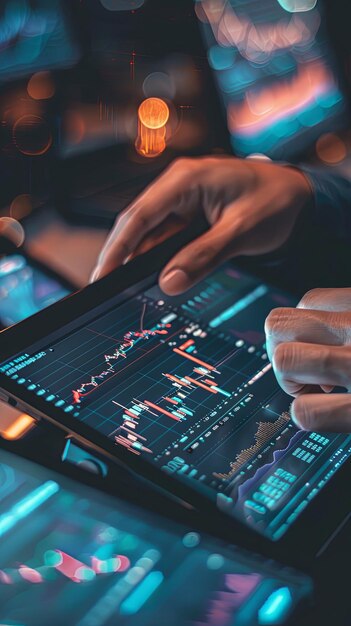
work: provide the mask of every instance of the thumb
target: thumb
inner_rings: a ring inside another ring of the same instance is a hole
[[[235,245],[235,238],[233,226],[227,223],[229,221],[224,218],[217,222],[214,226],[181,250],[166,266],[162,272],[159,281],[161,289],[167,294],[173,296],[180,294],[186,291],[212,271],[224,261],[239,253]]]

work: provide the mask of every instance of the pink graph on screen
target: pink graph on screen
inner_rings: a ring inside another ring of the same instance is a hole
[[[273,87],[264,88],[258,93],[256,89],[247,92],[244,102],[239,106],[233,102],[228,111],[228,122],[231,132],[237,132],[244,136],[253,136],[257,131],[261,132],[270,126],[284,119],[289,116],[296,115],[315,103],[320,97],[336,90],[337,88],[335,79],[329,69],[325,67],[323,63],[317,61],[304,64],[306,65],[298,69],[296,75],[290,80],[280,81]]]
[[[234,623],[233,618],[236,612],[246,601],[262,581],[262,576],[257,573],[251,573],[249,574],[226,574],[221,589],[214,591],[210,599],[206,615],[201,621],[192,622],[192,626],[227,626]]]

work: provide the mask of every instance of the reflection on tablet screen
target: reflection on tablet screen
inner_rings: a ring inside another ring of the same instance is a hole
[[[287,623],[298,606],[307,599],[311,591],[311,583],[307,577],[258,558],[246,556],[239,550],[227,550],[222,544],[183,526],[176,525],[146,511],[115,498],[110,497],[1,450],[0,471],[0,622],[12,626],[60,626],[64,624],[82,626],[216,626],[230,626],[234,623],[243,626],[260,626]]]
[[[68,295],[69,291],[56,280],[28,262],[25,257],[19,254],[6,256],[6,257],[0,260],[0,323],[2,327],[6,327],[16,323],[34,314]]]

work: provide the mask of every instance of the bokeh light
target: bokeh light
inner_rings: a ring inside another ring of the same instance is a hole
[[[328,133],[321,136],[318,140],[316,144],[316,153],[319,159],[323,162],[329,165],[335,165],[341,162],[346,158],[347,154],[347,147],[344,141],[340,137],[332,133]]]
[[[287,19],[284,17],[273,24],[269,23],[255,24],[248,16],[244,16],[235,10],[233,6],[225,0],[202,0],[201,9],[205,14],[207,20],[211,27],[215,38],[220,47],[232,47],[245,59],[256,64],[266,64],[272,55],[280,50],[288,50],[295,46],[307,46],[312,44],[319,28],[321,19],[318,10],[309,14],[308,19],[296,14]],[[286,6],[290,5],[307,4],[310,0],[284,0]],[[295,9],[293,13],[302,12]]]
[[[28,95],[35,100],[41,100],[50,99],[55,93],[55,85],[50,72],[48,71],[36,72],[38,73],[33,74],[28,83],[27,88]]]
[[[28,431],[36,425],[36,421],[30,416],[23,413],[18,416],[18,418],[9,425],[6,429],[1,432],[1,436],[5,439],[12,441],[22,438]]]
[[[99,0],[104,8],[110,11],[133,11],[139,8],[144,4],[145,0]]]
[[[6,584],[8,585],[13,583],[13,581],[11,577],[7,573],[2,570],[0,570],[0,583],[2,584]]]
[[[199,534],[195,532],[190,532],[183,536],[183,545],[187,548],[194,548],[198,546],[201,540],[201,538]]]
[[[209,21],[208,17],[204,7],[205,2],[202,0],[196,0],[195,7],[195,12],[198,19],[203,23],[208,23]]]
[[[318,0],[278,0],[278,2],[282,8],[291,13],[296,12],[305,12],[313,10],[316,6]]]
[[[166,149],[166,126],[169,119],[169,108],[165,101],[159,98],[148,98],[141,103],[138,110],[138,136],[135,143],[136,150],[140,155],[151,158],[159,156]]]
[[[76,570],[72,579],[73,582],[88,582],[93,580],[96,576],[95,571],[90,568],[86,566],[80,566]]]
[[[42,117],[35,115],[24,115],[17,120],[13,127],[13,141],[19,151],[23,154],[29,156],[39,156],[45,154],[50,148],[52,144],[52,137],[50,129],[47,123]]]
[[[210,64],[212,68],[218,71],[228,69],[233,67],[235,60],[236,52],[233,48],[214,45],[209,49],[208,54],[208,59]]]
[[[21,224],[17,220],[10,217],[2,217],[0,220],[0,236],[7,238],[11,241],[18,247],[22,245],[24,241],[25,237],[25,233],[23,228]]]
[[[28,582],[32,583],[33,584],[39,584],[43,582],[43,579],[40,573],[36,570],[32,568],[28,567],[24,565],[21,565],[18,570],[22,578]]]
[[[49,567],[57,567],[63,563],[63,557],[62,555],[59,551],[55,550],[47,550],[44,555],[44,560],[45,564]]]
[[[27,216],[32,212],[33,208],[33,204],[32,197],[28,194],[21,194],[13,198],[15,199],[11,202],[10,209],[10,217],[16,220],[20,220]]]
[[[215,571],[220,569],[224,566],[225,562],[224,558],[222,555],[214,553],[209,556],[207,560],[207,565],[208,569]]]
[[[261,161],[265,161],[270,162],[272,159],[267,155],[263,153],[252,153],[248,155],[247,155],[246,159],[251,160]]]
[[[140,121],[146,128],[156,130],[164,127],[169,119],[169,109],[167,104],[161,99],[152,97],[147,99],[143,101],[139,107],[138,114]]]

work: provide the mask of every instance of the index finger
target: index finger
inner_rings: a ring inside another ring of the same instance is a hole
[[[186,208],[188,212],[199,205],[199,196],[195,181],[195,175],[196,167],[191,160],[184,159],[177,162],[169,168],[130,205],[117,220],[99,256],[98,263],[93,276],[95,280],[103,276],[113,269],[127,261],[129,256],[133,254],[140,243],[151,231],[161,223],[172,213],[182,213]]]

